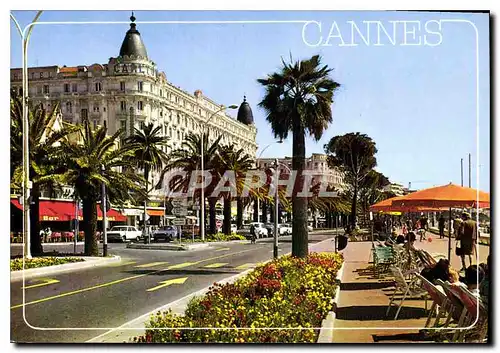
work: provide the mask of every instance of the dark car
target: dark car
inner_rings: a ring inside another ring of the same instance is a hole
[[[168,241],[166,242],[173,241],[177,236],[177,227],[168,225],[169,226],[165,226],[161,227],[153,232],[153,241]]]
[[[269,223],[265,223],[265,227],[267,230],[268,231],[267,236],[269,237],[273,237],[274,235],[274,223],[267,222]]]

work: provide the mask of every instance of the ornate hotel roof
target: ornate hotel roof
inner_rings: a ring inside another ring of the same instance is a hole
[[[134,23],[135,19],[133,12],[130,18],[131,21],[130,28],[126,33],[126,34],[120,49],[120,56],[140,56],[147,59],[147,53],[146,49],[139,32],[136,28],[136,24]]]
[[[240,106],[238,110],[237,119],[238,121],[243,123],[247,125],[250,125],[254,123],[253,118],[253,114],[250,106],[246,100],[246,96],[244,96],[244,100]]]

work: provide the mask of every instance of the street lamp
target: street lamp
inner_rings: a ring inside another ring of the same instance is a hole
[[[281,139],[278,141],[276,141],[268,145],[263,149],[259,155],[256,160],[256,168],[260,170],[258,162],[264,151],[271,146],[275,144],[279,144],[283,143],[283,140]],[[257,196],[257,222],[260,222],[260,200]]]
[[[226,109],[236,109],[239,107],[236,105],[231,105],[227,107],[223,106],[212,114],[204,123],[202,128],[201,141],[201,169],[202,181],[203,183],[204,163],[204,133],[206,125],[208,124],[213,117],[222,111]],[[201,202],[200,206],[201,214],[201,222],[200,226],[201,234],[201,240],[204,241],[205,239],[205,205],[204,186],[201,189]]]
[[[103,220],[102,219],[103,231],[103,257],[107,257],[107,215],[106,194],[106,189],[104,181],[102,183],[102,193],[101,208]],[[104,165],[101,165],[101,170],[104,174],[105,169]]]
[[[18,22],[15,18],[12,13],[10,15],[22,39],[22,56],[23,86],[22,100],[23,120],[23,180],[22,184],[23,192],[23,226],[25,235],[24,238],[24,256],[29,259],[33,257],[31,256],[30,225],[30,196],[31,182],[29,178],[29,131],[28,110],[26,105],[28,100],[28,81],[27,58],[27,50],[30,36],[32,32],[35,23],[41,15],[43,11],[38,11],[32,22],[22,31]],[[24,32],[27,30],[26,35]]]
[[[279,166],[282,166],[286,168],[290,174],[292,174],[291,170],[284,164],[280,163],[277,157],[275,163],[276,168],[274,172],[275,176],[275,204],[274,227],[274,233],[273,252],[273,256],[275,259],[278,258],[278,224],[279,198],[278,194],[279,180],[280,173],[279,172]]]

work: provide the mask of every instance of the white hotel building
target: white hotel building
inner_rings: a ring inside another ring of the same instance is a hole
[[[63,120],[74,123],[79,123],[87,117],[94,126],[103,125],[107,127],[109,135],[124,127],[128,136],[132,133],[134,128],[140,128],[142,124],[151,122],[160,126],[164,135],[170,138],[170,142],[164,151],[168,153],[179,147],[189,132],[200,133],[204,127],[212,139],[222,135],[222,144],[233,144],[238,148],[243,148],[248,155],[254,158],[257,150],[256,135],[257,131],[250,106],[245,99],[240,105],[236,120],[224,112],[217,113],[206,126],[205,122],[222,106],[203,95],[200,89],[191,94],[168,82],[165,73],[158,71],[155,63],[148,57],[146,49],[132,14],[130,28],[126,34],[117,57],[111,57],[106,64],[81,65],[72,67],[60,66],[33,67],[28,69],[29,85],[29,101],[33,104],[42,104],[49,111],[59,101]],[[14,67],[11,71],[11,87],[22,93],[22,70]],[[159,177],[152,175],[153,180]],[[158,190],[157,197],[162,194]]]

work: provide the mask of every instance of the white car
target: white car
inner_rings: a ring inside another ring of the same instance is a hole
[[[291,224],[279,224],[278,227],[278,232],[279,236],[291,235],[292,233],[292,228]]]
[[[255,222],[254,223],[246,224],[242,226],[242,228],[237,230],[237,234],[242,235],[248,239],[252,238],[251,237],[250,229],[253,224],[255,228],[256,238],[260,238],[267,237],[268,232],[263,223],[259,223]]]
[[[309,225],[308,224],[307,229],[309,232],[313,231],[313,227]]]
[[[142,232],[137,229],[136,227],[132,226],[113,226],[107,233],[107,237],[108,241],[122,241],[124,242],[134,240],[140,241],[142,236]]]

